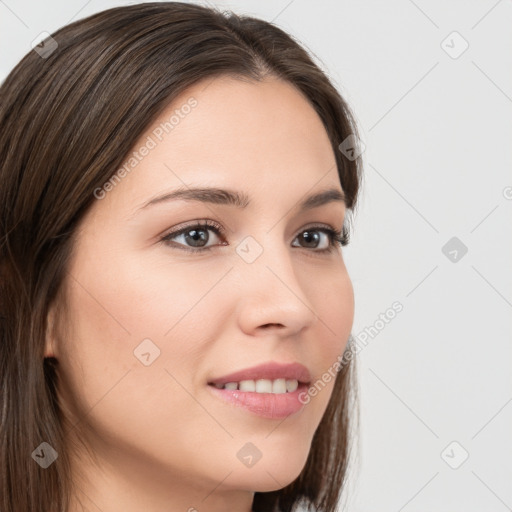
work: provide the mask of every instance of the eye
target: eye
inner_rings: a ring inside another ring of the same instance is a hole
[[[169,233],[162,237],[161,241],[170,246],[190,252],[204,252],[209,250],[218,245],[229,245],[225,240],[225,231],[218,223],[210,220],[195,223]],[[344,246],[348,244],[348,233],[345,229],[341,232],[329,226],[314,226],[302,231],[293,241],[298,240],[301,245],[296,245],[292,243],[292,246],[301,248],[310,249],[314,252],[327,253],[335,251],[339,245]],[[224,240],[219,242],[219,236]],[[209,233],[214,232],[213,238]]]
[[[344,246],[348,244],[348,234],[345,230],[341,232],[330,227],[325,227],[315,226],[303,231],[295,238],[305,245],[301,245],[298,247],[308,248],[312,249],[316,252],[330,252],[335,250],[337,244]]]
[[[219,235],[223,235],[223,227],[212,221],[209,220],[197,223],[167,234],[161,240],[166,243],[173,241],[172,246],[176,243],[179,248],[193,252],[211,249],[212,246],[206,245],[213,239],[213,245],[228,245],[224,242],[220,243],[214,239],[219,238]],[[213,238],[208,232],[214,232]]]

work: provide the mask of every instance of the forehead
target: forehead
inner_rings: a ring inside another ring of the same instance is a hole
[[[268,78],[259,82],[238,79],[231,77],[220,77],[200,82],[189,88],[172,101],[142,134],[125,160],[123,176],[106,196],[112,204],[126,202],[131,208],[164,191],[189,186],[212,186],[243,190],[249,195],[274,195],[276,199],[292,195],[299,197],[315,188],[340,187],[333,150],[321,119],[305,97],[293,85],[275,78]]]

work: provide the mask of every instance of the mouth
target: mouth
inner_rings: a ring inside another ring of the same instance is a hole
[[[272,380],[268,379],[248,380],[236,381],[223,383],[209,383],[210,386],[213,386],[218,389],[232,390],[233,391],[237,390],[245,392],[265,393],[280,394],[293,392],[297,390],[300,385],[307,385],[307,383],[300,382],[295,379],[289,379],[279,378]]]
[[[306,367],[298,363],[288,364],[281,364],[272,362],[236,372],[222,377],[210,380],[207,385],[214,395],[223,401],[264,418],[275,419],[284,418],[300,411],[306,405],[300,398],[306,393],[311,379],[310,374]]]

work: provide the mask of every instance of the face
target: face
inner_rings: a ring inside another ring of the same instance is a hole
[[[217,390],[221,377],[265,363],[298,363],[307,367],[312,384],[330,369],[344,349],[352,326],[354,308],[352,287],[339,243],[331,239],[328,229],[342,231],[346,204],[333,199],[305,208],[300,206],[309,196],[331,189],[342,193],[333,151],[320,118],[302,95],[289,84],[272,78],[257,83],[224,77],[194,85],[173,102],[140,138],[134,149],[138,154],[116,181],[96,192],[97,199],[77,229],[74,250],[65,284],[66,310],[59,319],[63,335],[50,338],[45,349],[59,360],[61,400],[99,461],[119,472],[140,471],[196,487],[198,493],[216,488],[227,490],[271,491],[285,486],[297,477],[306,462],[313,436],[332,394],[333,379],[304,406],[281,393],[258,392]],[[248,374],[234,380],[256,380],[264,374],[277,391],[283,391],[280,370],[287,378],[292,392],[295,378],[280,365],[275,373]],[[226,189],[246,200],[236,205],[225,201],[226,194],[208,195],[209,203],[192,197],[192,188]],[[161,198],[179,190],[186,190],[189,196]]]

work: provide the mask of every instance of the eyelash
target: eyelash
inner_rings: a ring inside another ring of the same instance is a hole
[[[320,253],[328,253],[333,252],[337,244],[344,246],[349,245],[349,232],[345,228],[341,231],[325,226],[311,226],[299,233],[301,234],[307,231],[321,231],[329,236],[329,247],[321,250],[312,249],[313,252]],[[216,234],[224,239],[225,231],[218,223],[209,220],[205,220],[166,234],[159,241],[170,245],[171,239],[192,230],[203,230],[210,229],[216,233]],[[218,245],[200,248],[194,248],[186,246],[182,244],[178,244],[171,247],[178,247],[179,249],[194,253],[203,252],[210,250]]]

